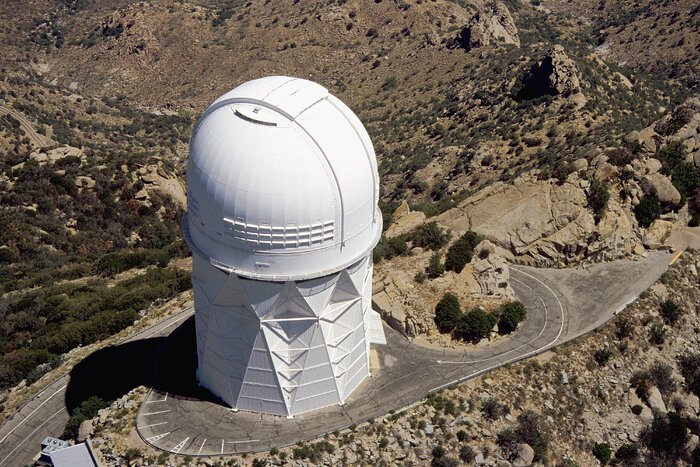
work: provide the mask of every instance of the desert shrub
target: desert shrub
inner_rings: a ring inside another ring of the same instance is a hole
[[[612,449],[608,443],[597,443],[593,446],[592,453],[599,461],[603,465],[609,462],[612,456]]]
[[[632,376],[630,380],[630,385],[638,390],[645,398],[648,390],[651,386],[656,386],[662,394],[667,396],[671,394],[676,390],[677,382],[673,377],[673,368],[668,364],[658,360],[647,369],[636,371]]]
[[[526,315],[526,310],[524,305],[518,301],[512,301],[502,304],[499,309],[498,332],[501,334],[509,334],[516,330],[519,323],[525,319]]]
[[[434,250],[438,250],[447,243],[449,236],[434,222],[429,222],[418,227],[407,237],[415,246],[426,248]]]
[[[435,322],[439,330],[444,333],[453,331],[457,326],[460,321],[462,314],[459,302],[456,296],[450,293],[445,293],[440,301],[436,306],[435,311]]]
[[[667,332],[666,328],[661,324],[655,323],[649,328],[650,339],[651,343],[655,345],[662,345],[665,341],[666,336]]]
[[[92,396],[85,400],[71,413],[68,421],[66,424],[62,437],[65,439],[75,439],[78,434],[78,430],[82,422],[96,417],[99,410],[109,406],[110,402],[105,401],[97,396]]]
[[[629,149],[625,147],[621,147],[611,151],[607,153],[609,163],[618,167],[623,167],[631,163],[634,159],[634,154]]]
[[[669,119],[663,122],[658,123],[655,127],[655,129],[660,135],[669,136],[674,134],[690,121],[694,112],[690,107],[680,106],[674,111]]]
[[[588,205],[591,209],[593,211],[596,222],[599,222],[606,210],[610,195],[609,191],[605,183],[597,180],[592,180],[588,193]]]
[[[626,318],[621,318],[616,323],[616,337],[619,339],[624,339],[630,336],[634,328],[632,321]]]
[[[101,257],[95,264],[95,272],[101,275],[106,276],[116,274],[131,269],[144,267],[150,265],[157,265],[161,267],[167,266],[170,260],[170,256],[166,251],[150,249],[152,250],[122,251],[109,253]]]
[[[457,272],[457,273],[461,272],[465,265],[471,261],[474,249],[482,239],[479,235],[472,231],[467,231],[448,248],[445,264],[445,269]]]
[[[441,261],[441,256],[439,252],[440,251],[436,251],[431,255],[427,269],[427,276],[432,279],[440,276],[444,273],[445,269]]]
[[[468,446],[461,446],[459,454],[460,460],[467,464],[471,464],[474,460],[476,456],[476,453],[472,447]]]
[[[661,204],[656,193],[651,193],[642,197],[638,205],[634,207],[633,211],[640,226],[647,228],[661,215]]]
[[[678,357],[678,362],[681,374],[685,381],[686,389],[700,398],[700,354],[694,353],[687,353]]]
[[[481,411],[485,418],[489,420],[496,420],[500,418],[504,413],[504,406],[498,402],[495,398],[488,398],[482,403],[481,407]]]
[[[653,452],[661,455],[666,459],[672,461],[678,460],[683,454],[685,445],[688,437],[687,432],[687,425],[680,415],[675,412],[669,412],[666,414],[660,413],[656,413],[652,422],[647,428],[642,431],[640,438],[645,445]]]
[[[130,448],[125,451],[125,452],[123,456],[124,459],[129,463],[138,459],[143,455],[140,449],[136,448]]]
[[[643,406],[639,404],[635,404],[635,405],[631,407],[631,410],[634,415],[640,415],[643,411]]]
[[[383,259],[390,259],[394,257],[406,254],[408,251],[408,247],[404,236],[392,237],[388,239],[383,236],[373,251],[373,262],[377,263]]]
[[[446,415],[451,415],[455,416],[458,415],[457,407],[454,402],[449,398],[445,397],[438,393],[434,393],[428,395],[426,399],[427,403],[433,407],[437,411],[442,411]]]
[[[599,349],[594,352],[594,359],[599,366],[603,366],[607,364],[613,354],[612,350],[606,347],[604,347]]]
[[[660,313],[662,318],[666,324],[673,325],[679,320],[682,314],[681,308],[671,299],[668,299],[661,303],[660,308]]]
[[[623,465],[634,465],[638,462],[639,456],[639,446],[635,443],[628,443],[620,446],[615,454],[615,461]]]
[[[459,430],[456,434],[458,441],[463,442],[468,438],[468,435],[466,431],[464,430]]]
[[[538,461],[547,464],[547,453],[550,441],[550,435],[542,416],[530,410],[526,410],[518,416],[518,422],[517,427],[504,430],[498,433],[497,438],[497,443],[507,452],[512,452],[516,445],[520,443],[525,443],[531,446],[535,452],[534,461]]]
[[[482,339],[489,336],[495,323],[495,317],[479,308],[475,308],[464,314],[463,314],[455,330],[457,335],[464,340],[473,343],[477,343]]]

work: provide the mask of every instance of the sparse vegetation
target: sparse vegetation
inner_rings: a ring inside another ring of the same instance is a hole
[[[448,249],[445,264],[445,269],[460,273],[466,264],[470,262],[472,258],[474,249],[482,239],[479,235],[469,230],[453,243]]]

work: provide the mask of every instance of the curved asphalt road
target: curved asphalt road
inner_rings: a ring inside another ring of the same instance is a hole
[[[0,106],[0,114],[9,114],[20,122],[21,129],[26,133],[32,144],[38,148],[48,146],[44,136],[40,135],[34,128],[31,122],[26,119],[24,115],[11,108],[1,105]]]
[[[66,391],[71,376],[67,373],[43,388],[36,396],[5,421],[0,428],[0,466],[10,466],[31,464],[34,456],[39,452],[41,439],[49,435],[57,437],[62,434],[69,417],[65,399]],[[193,308],[189,307],[176,314],[136,334],[121,341],[116,345],[161,336],[167,336],[179,324],[194,313]]]
[[[667,269],[671,254],[654,253],[642,261],[623,260],[593,266],[588,269],[541,269],[511,266],[511,285],[528,309],[528,317],[510,338],[464,350],[430,349],[411,343],[386,326],[388,346],[377,346],[381,368],[363,383],[342,407],[333,407],[297,416],[292,419],[233,411],[215,403],[153,390],[141,408],[137,420],[138,433],[149,445],[178,454],[211,455],[268,450],[272,447],[297,443],[413,404],[431,392],[482,374],[500,366],[537,354],[598,327],[611,318],[653,283]],[[64,398],[69,376],[65,375],[46,388],[0,427],[0,466],[29,463],[45,435],[60,435],[68,418]],[[129,341],[169,335],[177,325],[192,314],[192,310],[185,310],[154,327],[133,336]]]

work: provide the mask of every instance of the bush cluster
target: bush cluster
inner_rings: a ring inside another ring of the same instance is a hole
[[[80,426],[83,421],[91,419],[97,416],[98,411],[109,406],[111,402],[105,401],[97,396],[92,396],[85,400],[71,413],[68,421],[66,424],[62,437],[64,439],[75,439],[78,435],[78,431]]]
[[[46,364],[51,365],[58,356],[80,345],[87,345],[109,336],[131,325],[140,316],[139,312],[159,299],[168,299],[191,287],[189,272],[174,268],[151,268],[141,275],[121,281],[109,288],[105,280],[99,279],[83,284],[64,284],[47,287],[22,295],[9,303],[6,314],[11,318],[0,322],[0,333],[4,346],[4,353],[0,360],[0,388],[7,388],[30,376],[36,377],[35,369]]]
[[[474,249],[482,239],[482,237],[472,231],[467,231],[448,248],[445,264],[445,269],[460,273],[466,264],[470,262],[472,258]]]
[[[438,250],[444,246],[449,239],[449,235],[434,222],[429,222],[420,226],[408,235],[407,240],[411,242],[414,247],[426,248],[432,250]]]
[[[526,310],[522,303],[515,301],[503,303],[496,311],[488,313],[480,308],[474,308],[466,312],[462,311],[457,297],[447,291],[435,308],[435,322],[441,333],[452,333],[454,337],[473,343],[477,343],[491,334],[493,328],[497,323],[499,333],[504,334],[512,333],[526,316]]]
[[[516,427],[506,429],[498,433],[497,438],[497,442],[508,455],[512,454],[516,448],[517,444],[525,443],[531,446],[535,452],[534,461],[538,461],[547,464],[547,453],[550,442],[550,435],[542,416],[532,411],[528,410],[521,413],[518,417]]]

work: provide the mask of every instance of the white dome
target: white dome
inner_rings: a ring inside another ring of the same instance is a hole
[[[242,276],[276,281],[312,278],[338,271],[369,254],[381,235],[382,219],[377,206],[379,189],[376,157],[367,132],[352,111],[323,87],[307,80],[285,77],[268,77],[247,82],[217,99],[201,116],[191,141],[187,176],[188,194],[188,213],[184,223],[186,239],[191,246],[218,267]]]

